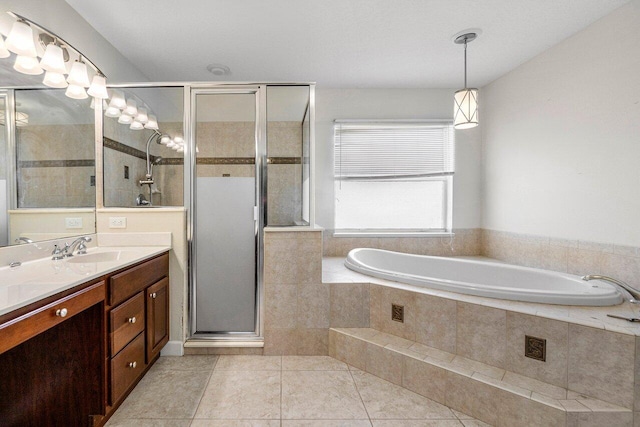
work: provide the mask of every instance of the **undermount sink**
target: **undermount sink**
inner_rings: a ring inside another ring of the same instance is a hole
[[[75,256],[66,260],[69,263],[93,263],[110,262],[119,260],[122,258],[123,252],[121,251],[104,251],[106,252],[101,252]]]

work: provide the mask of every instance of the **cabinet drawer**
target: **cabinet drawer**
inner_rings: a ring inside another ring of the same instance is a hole
[[[133,383],[140,377],[145,368],[145,351],[144,346],[145,344],[144,335],[143,332],[111,360],[111,404],[115,403],[129,387]]]
[[[110,311],[110,345],[111,355],[114,356],[132,340],[136,336],[144,330],[145,318],[144,297],[144,293],[141,292]]]
[[[104,302],[105,294],[105,282],[101,281],[78,291],[74,293],[0,325],[0,331],[3,337],[0,341],[0,354],[55,326],[69,318],[100,302]]]
[[[114,306],[147,287],[168,274],[169,257],[167,253],[115,275],[110,278],[109,297],[109,305]]]

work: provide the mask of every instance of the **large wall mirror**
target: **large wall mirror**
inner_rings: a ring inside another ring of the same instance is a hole
[[[104,207],[146,207],[183,206],[183,163],[184,155],[183,102],[183,87],[119,87],[110,89],[111,98],[104,108],[105,117],[103,121],[104,137]]]
[[[2,202],[0,214],[0,246],[47,240],[95,232],[95,121],[90,99],[77,100],[66,97],[63,90],[44,88],[2,90],[2,135],[0,141],[0,196]]]

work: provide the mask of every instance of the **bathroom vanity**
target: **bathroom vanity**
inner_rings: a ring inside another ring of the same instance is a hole
[[[0,269],[0,401],[0,424],[10,426],[47,425],[102,426],[158,357],[169,336],[169,257],[167,248],[128,248],[124,250],[108,250],[96,248],[88,254],[61,261],[42,260],[26,263],[17,269]]]

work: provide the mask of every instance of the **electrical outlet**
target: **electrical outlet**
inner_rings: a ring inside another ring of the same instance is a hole
[[[65,227],[68,229],[78,229],[82,228],[82,218],[76,217],[69,217],[65,218]]]
[[[126,228],[126,217],[109,217],[109,228]]]

